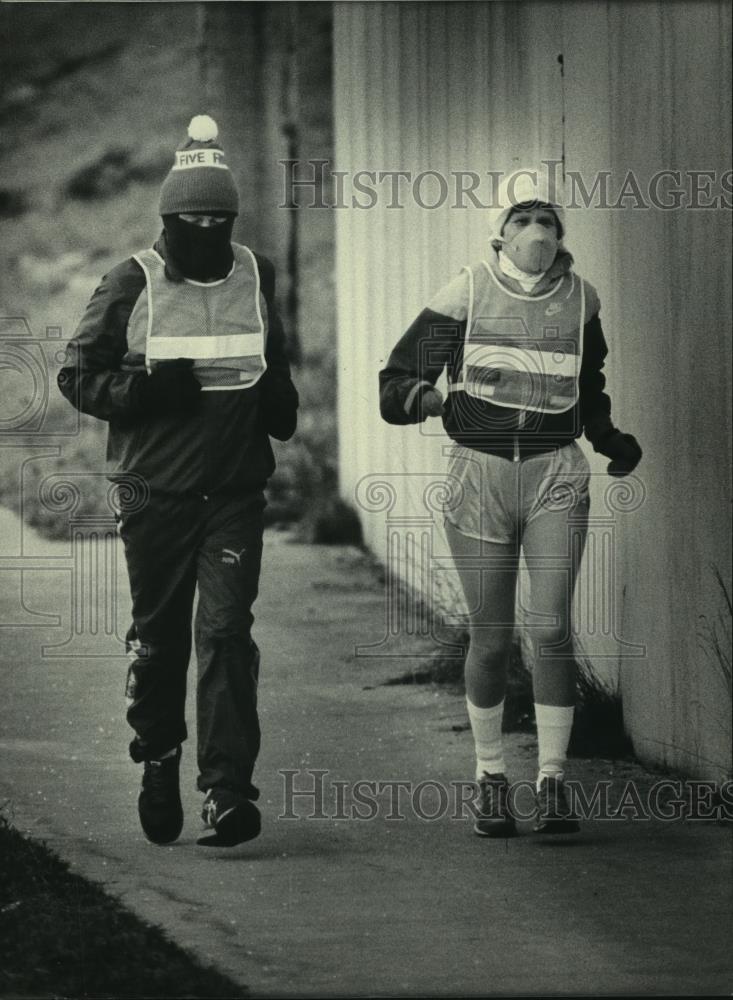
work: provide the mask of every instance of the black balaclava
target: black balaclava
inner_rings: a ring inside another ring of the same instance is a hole
[[[175,264],[185,277],[201,282],[224,279],[231,270],[234,261],[231,239],[235,216],[230,213],[215,213],[227,216],[225,222],[205,227],[184,221],[176,214],[167,214],[162,216],[165,234],[167,251]]]

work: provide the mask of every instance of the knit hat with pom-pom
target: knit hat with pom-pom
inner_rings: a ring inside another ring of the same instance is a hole
[[[176,151],[174,164],[163,183],[160,196],[159,211],[161,216],[180,213],[211,212],[239,213],[239,197],[237,188],[218,140],[218,129],[214,120],[205,114],[193,117],[188,128],[188,138]]]

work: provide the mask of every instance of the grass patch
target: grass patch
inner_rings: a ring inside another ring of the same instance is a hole
[[[634,754],[631,740],[624,728],[622,699],[619,691],[605,682],[593,672],[590,661],[582,656],[577,656],[577,702],[568,755],[579,757],[598,757],[615,760],[632,758]]]
[[[0,814],[0,992],[1,996],[69,997],[244,997],[248,991],[217,971],[202,964],[170,941],[161,930],[142,922],[98,886],[69,871],[68,866],[46,847],[23,836]]]

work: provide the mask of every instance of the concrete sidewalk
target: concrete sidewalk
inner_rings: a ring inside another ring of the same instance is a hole
[[[164,849],[147,844],[137,826],[136,803],[140,772],[125,756],[129,736],[124,718],[125,658],[51,658],[40,649],[70,633],[69,573],[63,568],[67,545],[37,542],[38,567],[22,574],[7,568],[0,574],[0,623],[21,622],[1,632],[4,668],[0,745],[3,755],[0,796],[9,802],[17,826],[45,840],[78,871],[100,882],[140,916],[163,927],[176,941],[261,995],[590,993],[729,994],[733,985],[730,831],[710,823],[590,822],[571,845],[531,836],[528,822],[514,841],[489,842],[472,836],[469,819],[424,819],[402,798],[402,819],[388,819],[388,797],[374,819],[338,818],[334,781],[459,781],[472,778],[472,751],[462,699],[438,689],[380,684],[416,662],[355,658],[354,644],[377,642],[384,633],[384,594],[367,562],[351,550],[299,546],[269,534],[254,633],[262,651],[261,697],[263,748],[255,777],[262,791],[263,833],[258,840],[230,851],[196,848],[200,827],[193,740],[184,747],[183,776],[186,823],[180,842]],[[307,770],[326,771],[325,819],[307,819],[313,799],[293,799],[294,818],[285,819],[284,770],[296,771],[295,787],[313,785]],[[641,769],[573,761],[571,777],[586,780],[635,778],[642,790],[654,780]],[[534,744],[528,736],[512,736],[507,747],[512,778],[533,778]],[[129,606],[121,552],[116,567],[123,633]],[[11,555],[14,518],[2,511],[3,556]],[[426,790],[423,809],[441,812],[441,803]],[[60,615],[60,623],[35,624],[40,613]],[[48,568],[49,557],[58,558],[60,569]]]

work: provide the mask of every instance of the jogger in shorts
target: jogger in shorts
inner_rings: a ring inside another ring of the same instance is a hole
[[[479,799],[474,831],[483,837],[507,837],[516,832],[502,747],[502,722],[508,661],[515,624],[515,600],[519,558],[523,550],[530,577],[531,634],[535,650],[533,685],[539,749],[535,832],[572,833],[579,829],[563,784],[575,702],[576,675],[571,622],[573,592],[587,534],[590,465],[576,439],[583,433],[596,451],[610,458],[608,474],[622,477],[633,470],[643,454],[635,438],[614,428],[602,367],[608,351],[599,319],[600,304],[596,290],[573,270],[573,259],[564,246],[565,214],[546,173],[522,169],[506,178],[498,193],[498,206],[491,214],[487,259],[465,268],[435,295],[400,339],[380,374],[381,416],[391,424],[412,424],[439,415],[453,443],[448,472],[453,499],[446,509],[445,533],[463,586],[469,617],[470,642],[465,665],[466,702],[475,745]],[[448,393],[445,401],[434,383],[446,368]]]

